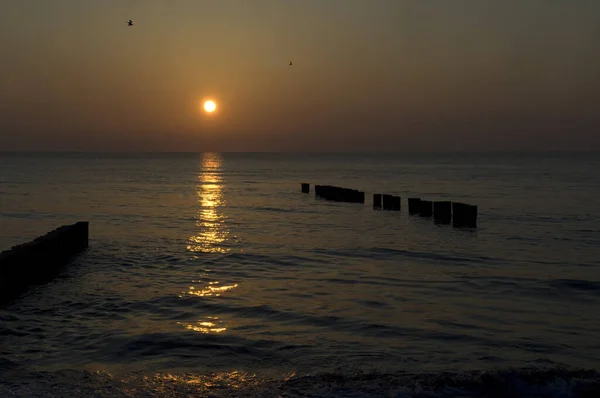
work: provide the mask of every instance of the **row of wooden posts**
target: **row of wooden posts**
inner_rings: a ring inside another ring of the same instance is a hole
[[[89,222],[81,221],[74,224],[62,226],[30,242],[18,245],[0,253],[0,304],[11,300],[26,290],[28,286],[46,281],[52,278],[59,268],[67,264],[74,256],[88,248],[89,230]]]
[[[408,199],[408,210],[409,214],[432,218],[439,223],[451,223],[455,226],[473,228],[477,227],[477,218],[478,210],[477,206],[459,202],[443,201],[431,201],[413,197]],[[328,200],[351,203],[365,203],[365,193],[357,190],[327,185],[314,185],[315,196]],[[401,197],[387,194],[373,194],[373,208],[378,210],[401,211]],[[303,193],[310,193],[310,183],[301,183],[301,189]]]

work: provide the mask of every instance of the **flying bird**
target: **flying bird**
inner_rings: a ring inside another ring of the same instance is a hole
[[[128,26],[133,26],[133,24],[132,20],[128,20]]]
[[[289,65],[292,66],[292,61],[290,61]]]

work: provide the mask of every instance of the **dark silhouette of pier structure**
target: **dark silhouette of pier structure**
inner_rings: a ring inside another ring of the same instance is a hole
[[[477,224],[478,206],[460,202],[444,201],[433,201],[415,197],[409,197],[407,200],[408,214],[418,216],[425,218],[432,218],[435,223],[442,224],[452,224],[452,226],[459,228],[476,228]],[[314,185],[315,198],[339,202],[356,203],[365,203],[365,192],[359,190],[328,185]],[[401,197],[389,194],[374,193],[372,204],[374,210],[395,211],[401,211]],[[301,183],[301,191],[304,193],[310,193],[310,183]]]
[[[46,282],[52,278],[59,270],[70,262],[78,254],[88,248],[89,232],[89,223],[85,220],[69,225],[64,225],[52,231],[29,242],[15,246],[10,249],[0,253],[0,302],[4,302],[15,298],[27,290],[29,286]]]

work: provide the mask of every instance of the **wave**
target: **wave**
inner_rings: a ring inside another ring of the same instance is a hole
[[[289,373],[276,376],[263,375],[239,371],[216,373],[204,375],[190,373],[182,374],[161,373],[152,375],[137,374],[116,376],[102,371],[79,371],[69,370],[32,372],[15,370],[13,366],[6,367],[0,366],[0,395],[26,397],[52,396],[89,397],[145,397],[152,396],[173,397],[301,397],[311,396],[328,397],[387,397],[409,398],[441,397],[445,398],[466,397],[600,397],[600,374],[595,370],[556,368],[539,369],[535,368],[509,369],[489,371],[419,373],[403,372],[385,373],[381,372],[343,371],[330,373],[302,374]]]
[[[549,282],[550,286],[562,292],[573,294],[582,294],[596,296],[600,296],[600,281],[579,280],[575,279],[557,279]]]
[[[600,293],[600,282],[598,281],[575,280],[571,279],[558,279],[551,282],[551,284],[559,288],[567,288],[575,290],[587,291],[589,292]]]
[[[249,206],[247,207],[242,207],[245,209],[250,209],[254,211],[268,212],[283,213],[306,214],[318,214],[319,212],[315,210],[300,209],[294,208],[284,208],[264,206]]]
[[[338,257],[349,257],[370,259],[375,258],[408,258],[420,261],[434,261],[456,265],[471,265],[480,264],[487,265],[502,264],[504,260],[485,256],[474,256],[446,255],[433,252],[427,252],[374,247],[372,248],[361,248],[345,250],[337,250],[321,248],[312,249],[312,253]]]

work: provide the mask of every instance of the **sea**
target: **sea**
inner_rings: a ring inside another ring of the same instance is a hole
[[[384,153],[378,154],[316,153],[50,153],[4,152],[0,154],[0,251],[33,239],[57,227],[82,220],[90,222],[90,247],[48,282],[30,287],[23,295],[0,306],[0,397],[600,397],[600,153]],[[407,197],[464,202],[478,206],[477,228],[459,228],[407,213]],[[365,191],[365,204],[326,201],[315,196],[314,184],[337,186]],[[401,211],[375,210],[371,204],[374,192],[401,196]],[[301,193],[301,183],[310,183],[310,193]]]

